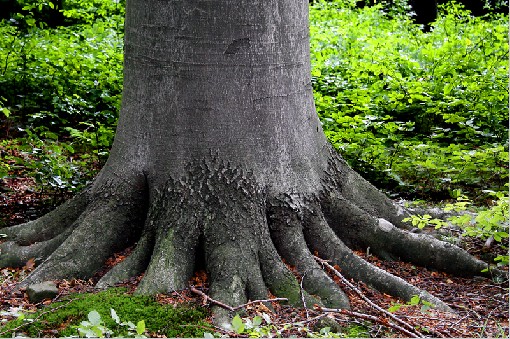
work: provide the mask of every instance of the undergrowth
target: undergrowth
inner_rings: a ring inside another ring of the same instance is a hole
[[[354,169],[382,189],[405,197],[441,200],[451,198],[451,192],[460,188],[467,196],[479,203],[488,197],[482,190],[505,190],[504,185],[508,180],[508,16],[498,15],[474,18],[458,4],[450,2],[442,9],[430,32],[424,33],[404,9],[393,8],[391,17],[379,6],[357,9],[351,0],[317,1],[311,8],[311,27],[312,81],[315,93],[316,106],[327,137]]]

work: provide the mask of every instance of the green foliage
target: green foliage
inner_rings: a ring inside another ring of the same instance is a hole
[[[140,332],[156,333],[170,337],[192,337],[203,336],[203,329],[211,327],[203,320],[207,315],[204,309],[183,306],[175,307],[171,305],[159,305],[152,296],[130,295],[125,293],[125,289],[114,288],[95,294],[70,295],[66,300],[47,306],[34,314],[25,314],[25,320],[18,319],[7,323],[0,328],[0,333],[14,328],[26,322],[18,332],[22,331],[31,337],[41,337],[48,331],[58,329],[58,337],[68,337],[77,334],[77,330],[81,328],[83,334],[89,330],[100,332],[105,336],[111,331],[116,335],[125,337]],[[131,319],[144,320],[144,325],[139,322],[133,326],[128,322],[123,323],[119,319]],[[108,317],[97,317],[97,315],[111,315]],[[94,311],[91,321],[89,314]]]
[[[321,338],[354,338],[367,337],[368,335],[365,327],[357,325],[351,326],[338,333],[332,332],[330,327],[326,327],[322,328],[317,332],[312,331],[302,323],[274,324],[268,314],[264,313],[260,316],[256,316],[252,318],[247,317],[241,318],[237,313],[233,318],[230,325],[231,329],[237,334],[251,338],[281,338],[287,332],[298,332],[300,337]],[[225,336],[218,332],[204,332],[204,338],[221,338]]]
[[[446,220],[434,219],[429,215],[413,215],[402,220],[406,222],[411,222],[413,226],[420,228],[431,226],[437,229],[447,226],[449,222],[464,231],[463,236],[479,238],[485,240],[491,238],[500,243],[503,248],[508,249],[507,244],[507,240],[509,237],[509,224],[510,220],[509,211],[509,197],[507,192],[485,192],[493,197],[492,205],[490,208],[480,209],[474,213],[463,213],[449,217]],[[445,211],[466,212],[473,202],[465,196],[459,196],[455,203],[446,204],[444,209]],[[499,255],[494,259],[498,266],[504,266],[509,264],[509,255]]]
[[[17,155],[6,155],[5,161],[0,162],[0,179],[6,176],[13,168],[10,164],[14,163],[16,168],[25,168],[21,172],[34,177],[40,190],[62,192],[77,191],[87,184],[105,160],[113,141],[122,90],[123,31],[124,1],[89,1],[75,0],[63,2],[63,8],[57,9],[52,2],[43,0],[31,1],[19,0],[20,12],[12,14],[12,19],[0,22],[0,82],[0,126],[4,127],[0,134],[19,138],[1,145]],[[41,13],[48,9],[61,11],[72,25],[49,28],[44,23],[45,18]]]
[[[102,338],[106,336],[110,337],[114,332],[104,326],[104,324],[101,320],[101,315],[96,311],[94,310],[89,312],[87,316],[88,320],[86,321],[82,321],[79,326],[74,326],[78,331],[80,337],[95,338]]]
[[[119,335],[113,331],[106,327],[101,319],[101,315],[96,311],[94,310],[89,312],[87,316],[88,320],[82,321],[78,326],[74,326],[77,330],[80,337],[92,338],[115,337]],[[140,320],[136,325],[130,321],[126,322],[121,322],[119,317],[113,307],[110,311],[111,317],[115,322],[118,325],[126,328],[127,332],[126,337],[143,338],[148,338],[145,334],[146,330],[144,320]]]
[[[400,15],[398,10],[389,17],[378,5],[360,10],[346,5],[346,1],[337,0],[313,4],[311,11],[312,82],[315,92],[316,106],[327,137],[353,167],[381,188],[405,192],[423,197],[432,196],[444,199],[454,187],[461,187],[474,198],[483,189],[501,190],[508,177],[508,94],[507,87],[508,61],[508,16],[473,18],[457,4],[451,3],[441,12],[430,33],[425,33],[405,15]]]
[[[112,146],[115,132],[114,130],[100,123],[95,124],[87,122],[82,122],[80,125],[88,126],[83,130],[81,130],[70,127],[65,128],[69,133],[72,138],[76,140],[77,145],[81,146],[82,152],[94,154],[99,162],[106,160],[107,156],[108,156],[110,147]]]
[[[392,303],[389,309],[388,307],[388,311],[393,313],[401,309],[401,308],[412,307],[420,306],[420,311],[425,313],[426,312],[430,309],[434,307],[435,306],[431,303],[425,300],[421,299],[418,295],[415,295],[410,298],[412,299],[405,304],[396,303]]]
[[[72,191],[78,191],[84,187],[92,178],[95,173],[92,158],[87,154],[77,155],[75,149],[71,143],[58,141],[58,135],[41,126],[36,131],[28,130],[24,130],[26,136],[20,144],[7,140],[0,141],[0,147],[12,154],[17,155],[4,155],[4,162],[0,163],[0,178],[8,177],[8,171],[12,168],[21,168],[22,172],[25,176],[34,178],[38,188],[42,192],[55,192],[61,194]]]
[[[93,13],[92,17],[86,20],[86,24],[43,29],[36,26],[25,29],[20,28],[16,20],[4,21],[0,22],[0,58],[2,65],[0,72],[0,94],[2,111],[13,121],[27,128],[44,125],[49,127],[53,132],[62,133],[65,126],[75,128],[81,123],[102,124],[112,130],[115,127],[122,89],[123,35],[123,5],[110,1],[65,1],[67,8],[62,11],[70,17],[76,6],[88,4],[76,12]],[[118,16],[112,15],[111,6],[118,7]],[[29,10],[38,4],[35,3],[24,7]]]
[[[63,4],[64,6],[62,10],[64,16],[74,22],[87,23],[89,24],[99,20],[107,20],[105,21],[113,20],[119,22],[124,18],[125,12],[125,0],[66,0]]]

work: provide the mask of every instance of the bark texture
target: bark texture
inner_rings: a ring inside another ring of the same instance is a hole
[[[132,254],[103,277],[97,286],[104,287],[145,272],[139,287],[139,293],[167,292],[185,288],[195,269],[204,265],[210,275],[210,296],[233,306],[249,299],[265,299],[269,291],[295,305],[321,303],[327,306],[349,308],[347,297],[314,259],[314,252],[340,266],[346,276],[366,282],[376,288],[406,299],[417,294],[444,309],[449,308],[438,299],[371,265],[355,255],[351,249],[369,247],[372,253],[388,258],[401,259],[462,275],[478,275],[486,265],[458,248],[429,237],[408,232],[401,220],[407,214],[351,169],[326,141],[314,108],[310,77],[307,1],[285,0],[191,0],[157,1],[127,0],[127,6],[123,105],[115,141],[109,160],[91,187],[62,206],[36,221],[1,230],[9,236],[1,246],[0,266],[21,265],[30,258],[36,258],[39,266],[21,285],[52,279],[73,277],[88,278],[115,252],[136,244]],[[299,270],[299,279],[292,274],[282,260]],[[228,316],[217,312],[217,322]],[[300,283],[306,291],[302,297]]]

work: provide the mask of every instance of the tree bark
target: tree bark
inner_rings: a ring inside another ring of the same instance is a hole
[[[242,304],[248,299],[266,299],[268,290],[295,305],[317,303],[332,307],[349,308],[348,298],[313,258],[315,252],[339,265],[346,276],[364,281],[381,290],[408,299],[417,294],[441,308],[448,309],[440,300],[369,264],[355,255],[351,249],[370,247],[372,253],[389,258],[400,258],[463,275],[479,274],[486,265],[458,248],[424,236],[407,232],[402,220],[406,213],[351,169],[326,141],[315,111],[311,86],[309,53],[308,2],[292,0],[192,0],[156,1],[128,0],[125,28],[125,63],[123,103],[115,141],[108,161],[90,188],[69,202],[36,221],[2,230],[9,238],[1,246],[0,266],[18,265],[35,256],[39,265],[21,286],[49,279],[91,277],[114,252],[136,244],[132,254],[103,277],[97,286],[104,287],[146,272],[137,290],[141,293],[167,292],[185,288],[198,265],[205,265],[209,275],[211,297],[231,305]],[[298,269],[306,293],[302,299],[299,282],[282,260]],[[217,323],[225,320],[227,315],[217,311]]]

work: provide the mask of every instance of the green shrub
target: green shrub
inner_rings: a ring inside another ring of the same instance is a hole
[[[403,220],[410,222],[414,226],[421,229],[425,227],[433,227],[437,229],[447,226],[450,223],[460,228],[463,232],[462,236],[479,238],[485,241],[490,238],[500,244],[501,248],[508,252],[509,224],[510,220],[509,211],[509,199],[508,192],[496,192],[490,191],[486,193],[493,198],[490,208],[481,208],[475,209],[475,213],[465,213],[449,217],[445,220],[434,218],[430,214],[418,215],[413,215]],[[474,202],[465,196],[459,195],[455,203],[449,203],[445,205],[444,211],[466,212]],[[494,256],[493,259],[497,266],[506,266],[510,263],[508,253]]]
[[[114,22],[99,20],[87,25],[41,29],[33,26],[26,33],[5,21],[0,23],[0,58],[3,62],[0,74],[0,96],[2,100],[1,107],[9,109],[9,118],[26,129],[41,125],[48,126],[53,132],[62,133],[62,127],[77,127],[82,122],[96,124],[100,123],[113,129],[116,123],[122,89],[123,35],[117,27],[122,21]]]
[[[487,18],[473,18],[458,5],[452,3],[441,12],[430,33],[425,33],[405,15],[393,14],[390,19],[378,6],[358,10],[348,5],[344,0],[317,3],[311,7],[311,43],[313,70],[312,75],[317,109],[327,137],[353,167],[380,187],[422,196],[447,197],[452,187],[460,187],[473,197],[482,189],[501,190],[508,177],[508,108],[507,76],[508,72],[508,16],[495,16]]]

